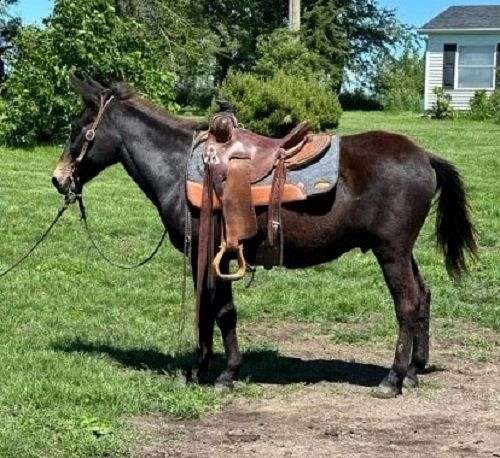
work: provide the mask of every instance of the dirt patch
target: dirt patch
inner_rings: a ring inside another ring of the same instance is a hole
[[[149,415],[133,420],[144,435],[143,443],[131,453],[136,457],[263,456],[267,457],[394,456],[500,456],[500,365],[497,357],[491,362],[480,362],[455,356],[448,341],[436,341],[432,350],[432,361],[436,370],[420,377],[419,389],[407,390],[397,399],[383,400],[373,397],[373,389],[393,357],[391,348],[334,345],[328,337],[313,333],[311,327],[294,324],[281,327],[276,333],[262,328],[252,330],[279,347],[279,353],[269,356],[270,361],[259,367],[259,358],[249,361],[246,378],[257,383],[261,390],[258,397],[230,396],[227,405],[216,414],[194,421],[176,421],[160,415]]]

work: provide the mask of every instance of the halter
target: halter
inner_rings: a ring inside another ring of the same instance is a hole
[[[91,126],[85,133],[84,138],[85,138],[79,155],[72,165],[70,178],[72,185],[65,199],[70,203],[74,203],[81,197],[77,187],[78,177],[77,179],[76,173],[79,166],[87,154],[91,143],[95,140],[96,130],[102,119],[106,109],[109,104],[115,97],[114,94],[107,99],[104,95],[100,95],[100,103],[98,113]]]
[[[85,139],[82,145],[81,151],[79,155],[75,161],[73,167],[73,174],[78,166],[83,160],[88,152],[90,144],[94,141],[97,129],[102,119],[106,109],[110,103],[115,97],[114,95],[110,96],[107,100],[104,95],[100,95],[100,103],[99,110],[96,117],[91,126],[85,133]]]

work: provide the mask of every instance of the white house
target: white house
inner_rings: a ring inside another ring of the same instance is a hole
[[[492,92],[495,88],[500,89],[500,4],[489,6],[452,6],[425,24],[418,32],[427,36],[426,64],[425,77],[425,110],[431,109],[435,102],[436,97],[432,90],[437,87],[442,87],[451,94],[454,108],[464,110],[469,108],[469,101],[476,91],[482,89]]]

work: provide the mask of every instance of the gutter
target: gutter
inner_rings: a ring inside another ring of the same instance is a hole
[[[500,28],[489,28],[463,29],[457,28],[451,29],[432,29],[422,28],[416,30],[420,34],[480,34],[491,34],[500,33]]]

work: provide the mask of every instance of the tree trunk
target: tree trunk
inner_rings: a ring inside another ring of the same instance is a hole
[[[292,32],[296,32],[300,30],[301,26],[301,0],[289,0],[289,27]]]

